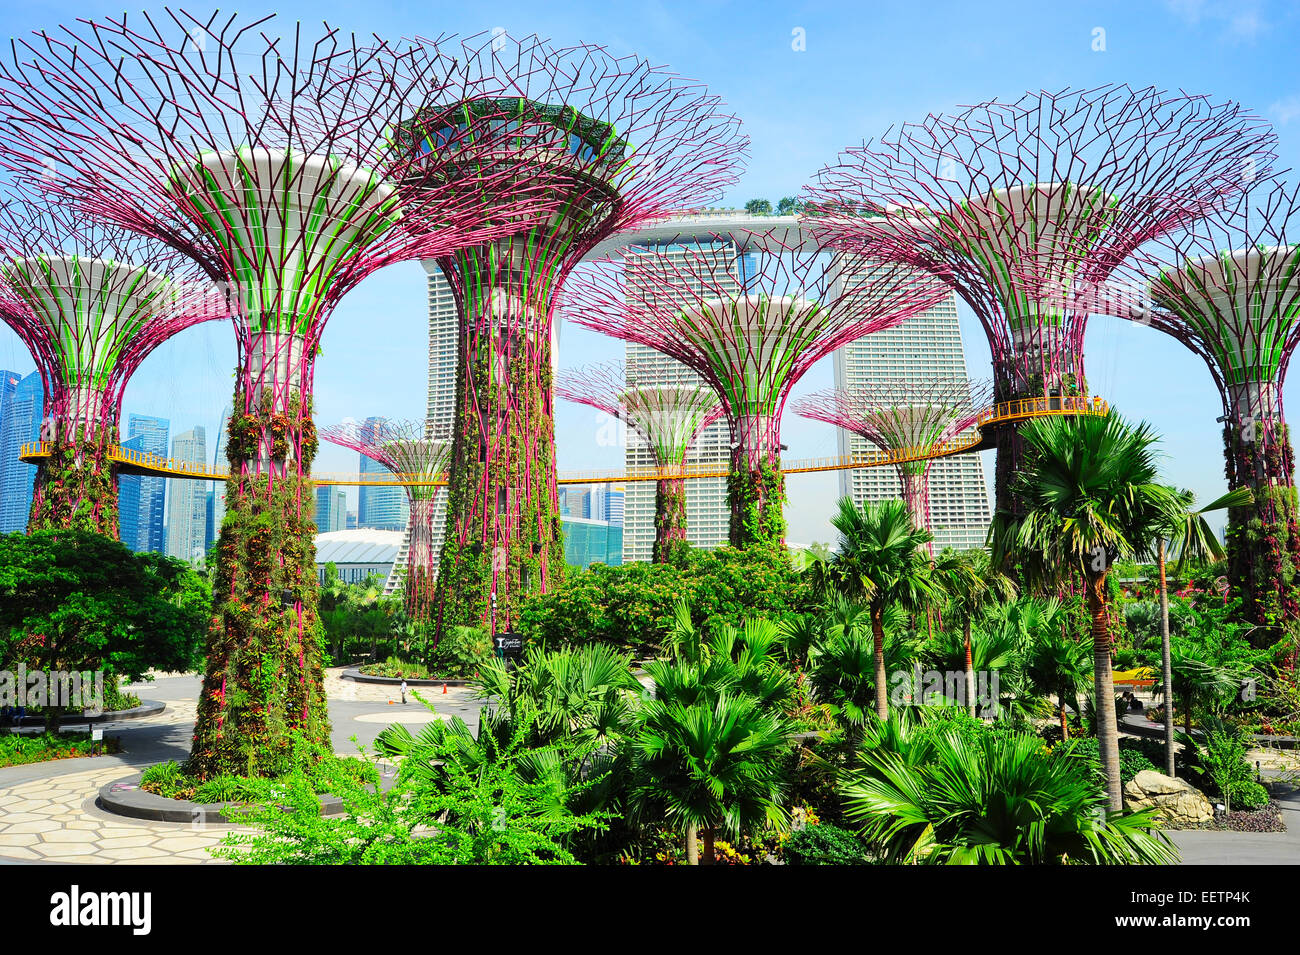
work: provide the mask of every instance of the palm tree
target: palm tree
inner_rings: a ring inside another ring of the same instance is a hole
[[[1024,463],[1014,482],[1014,494],[1023,507],[1023,516],[999,511],[990,530],[995,562],[1004,566],[1017,559],[1026,578],[1053,583],[1074,572],[1083,576],[1093,641],[1095,706],[1102,766],[1106,777],[1110,809],[1117,811],[1122,807],[1117,718],[1114,703],[1107,575],[1112,564],[1121,557],[1133,557],[1147,550],[1172,522],[1182,505],[1174,491],[1157,482],[1154,446],[1158,439],[1148,423],[1130,425],[1115,413],[1104,416],[1050,417],[1031,420],[1021,432],[1025,445]]]
[[[1192,734],[1193,709],[1214,708],[1239,690],[1242,673],[1233,667],[1217,664],[1207,649],[1193,642],[1181,640],[1171,645],[1170,679],[1156,688],[1164,694],[1166,703],[1166,731],[1172,727],[1172,707],[1169,701],[1178,698],[1183,709],[1184,733]]]
[[[770,782],[770,805],[763,810],[769,818],[779,819],[780,779],[749,765],[743,757],[745,732],[752,734],[755,749],[767,752],[772,737],[788,743],[790,728],[779,712],[794,690],[794,679],[777,658],[782,640],[782,628],[765,620],[746,620],[740,628],[721,625],[707,643],[702,643],[682,604],[678,606],[674,643],[681,651],[673,660],[647,662],[646,669],[654,684],[656,697],[642,708],[634,749],[638,755],[635,797],[644,812],[666,814],[685,828],[687,859],[693,864],[697,859],[698,833],[704,830],[706,862],[711,862],[715,829],[724,822],[733,831],[754,821],[751,813],[724,818],[711,811],[731,797],[722,787],[748,779],[755,788],[733,794],[742,806]],[[716,802],[708,805],[700,794],[712,785]],[[757,717],[771,714],[776,722],[769,724]]]
[[[1209,512],[1249,505],[1253,500],[1251,489],[1242,487],[1229,492],[1204,507],[1192,510],[1196,498],[1190,490],[1177,491],[1180,508],[1176,523],[1169,529],[1168,536],[1173,550],[1178,556],[1176,574],[1181,575],[1187,561],[1216,561],[1225,558],[1226,553],[1204,517]],[[1172,664],[1168,590],[1166,570],[1166,534],[1161,534],[1157,540],[1156,553],[1159,577],[1159,598],[1163,685],[1169,686],[1174,683]],[[1166,693],[1164,726],[1166,775],[1173,777],[1175,773],[1175,762],[1172,694]]]
[[[964,665],[967,710],[971,715],[975,714],[975,668],[973,663],[971,637],[972,623],[980,619],[993,607],[1015,599],[1017,589],[1014,581],[992,564],[987,551],[975,550],[956,555],[946,549],[935,561],[934,572],[947,593],[950,611],[960,620],[964,639]]]
[[[1087,646],[1067,634],[1062,627],[1047,626],[1037,632],[1026,659],[1026,675],[1031,685],[1045,695],[1056,694],[1058,699],[1058,716],[1063,740],[1068,739],[1067,702],[1077,701],[1078,694],[1086,690],[1089,678]]]
[[[864,836],[879,847],[889,862],[938,864],[1161,864],[1177,861],[1176,853],[1160,830],[1152,831],[1150,811],[1123,815],[1100,812],[1107,799],[1095,786],[1088,763],[1065,751],[1043,752],[1040,739],[1031,735],[983,735],[971,741],[950,730],[936,733],[895,718],[870,726],[858,767],[846,774],[840,788],[849,818],[859,823]]]
[[[930,532],[916,529],[909,512],[902,500],[888,500],[856,506],[850,497],[844,497],[831,523],[840,534],[838,553],[827,565],[827,576],[842,594],[865,601],[869,610],[875,654],[875,712],[882,720],[888,713],[884,615],[888,607],[898,606],[911,610],[921,609],[941,588],[930,572],[930,558],[924,546],[932,540]]]
[[[493,701],[496,709],[510,714],[514,721],[530,725],[529,745],[544,746],[564,741],[599,744],[618,739],[630,732],[633,719],[632,700],[643,688],[631,672],[631,657],[606,645],[594,644],[571,649],[547,650],[532,646],[519,666],[512,671],[500,660],[492,660],[482,667],[473,685],[478,698]]]
[[[702,864],[713,864],[715,837],[720,829],[737,835],[763,822],[781,825],[786,817],[781,807],[787,788],[778,755],[789,745],[790,729],[781,716],[745,693],[723,693],[712,700],[706,695],[690,703],[661,699],[646,703],[634,753],[634,798],[645,812],[661,816],[691,832],[698,831],[703,835]]]

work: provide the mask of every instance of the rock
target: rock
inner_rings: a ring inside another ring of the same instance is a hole
[[[1168,828],[1192,827],[1211,821],[1214,816],[1213,806],[1203,794],[1184,780],[1170,777],[1155,771],[1143,770],[1124,786],[1124,802],[1126,810],[1137,811],[1148,809],[1156,809],[1156,817]]]

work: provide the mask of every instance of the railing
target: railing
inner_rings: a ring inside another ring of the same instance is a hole
[[[783,473],[807,473],[895,465],[965,453],[980,445],[984,437],[979,430],[971,430],[946,441],[931,445],[840,456],[789,460],[782,463]],[[1109,410],[1107,403],[1095,396],[1022,398],[994,405],[979,414],[976,429],[1007,422],[1054,415],[1105,415]],[[625,483],[677,479],[724,478],[730,473],[727,461],[684,465],[679,467],[565,471],[556,476],[558,484]],[[116,445],[107,455],[123,472],[190,479],[226,480],[230,469],[199,462],[182,461]],[[310,476],[316,485],[386,486],[447,486],[446,475],[431,480],[428,476],[382,472],[360,474],[322,472]],[[34,464],[50,455],[49,442],[27,442],[20,447],[20,459]]]

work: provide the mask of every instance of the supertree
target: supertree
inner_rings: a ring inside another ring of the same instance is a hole
[[[851,390],[833,389],[814,393],[797,400],[792,409],[802,417],[829,423],[867,440],[880,449],[902,457],[894,464],[900,481],[902,496],[918,529],[931,529],[928,477],[936,455],[949,452],[955,440],[973,427],[991,399],[992,381],[969,381],[963,375],[922,380],[878,380]],[[933,544],[926,545],[933,554]]]
[[[1284,416],[1282,396],[1289,361],[1300,337],[1300,188],[1270,178],[1253,184],[1231,203],[1148,245],[1124,267],[1125,281],[1117,293],[1097,295],[1086,305],[1152,326],[1180,341],[1205,361],[1221,398],[1226,479],[1230,488],[1251,488],[1253,504],[1230,509],[1228,526],[1229,580],[1262,638],[1278,638],[1280,629],[1300,621],[1300,533],[1294,475],[1294,454]],[[1136,303],[1123,289],[1138,288],[1144,293]]]
[[[38,185],[14,186],[0,196],[0,316],[28,347],[42,379],[47,412],[41,435],[49,450],[38,463],[28,530],[71,528],[118,538],[117,476],[109,454],[117,444],[123,387],[142,362],[163,341],[198,322],[228,315],[209,282],[197,281],[185,258],[151,238],[89,222],[67,207],[42,197]]]
[[[553,304],[571,270],[599,241],[680,209],[708,203],[737,178],[749,144],[738,123],[700,83],[681,78],[635,57],[617,57],[594,45],[560,49],[538,39],[517,43],[502,35],[479,47],[465,46],[462,58],[469,70],[501,80],[497,94],[466,101],[454,127],[417,115],[402,128],[429,155],[442,155],[441,136],[474,124],[485,109],[510,112],[509,127],[541,131],[508,156],[510,163],[543,170],[560,205],[546,222],[517,229],[511,236],[436,257],[457,299],[460,317],[457,395],[447,530],[437,583],[438,632],[450,624],[486,624],[493,630],[512,627],[520,599],[530,591],[545,591],[561,579],[565,568],[555,475],[553,400]]]
[[[619,420],[650,449],[661,472],[656,481],[655,536],[652,557],[655,563],[668,562],[687,537],[685,477],[680,473],[688,453],[702,431],[723,416],[725,410],[712,388],[682,384],[641,384],[629,382],[623,362],[614,361],[575,369],[558,375],[554,391],[558,397],[595,408]]]
[[[947,292],[938,282],[901,264],[870,262],[843,253],[832,261],[811,237],[792,237],[785,229],[681,238],[651,249],[626,249],[621,270],[605,262],[587,266],[574,282],[573,302],[566,302],[565,316],[577,324],[658,350],[693,370],[718,394],[731,429],[732,453],[728,492],[731,513],[730,540],[733,546],[784,539],[784,480],[780,468],[780,419],[790,390],[812,364],[848,342],[890,326],[938,302]]]
[[[1014,102],[992,101],[949,115],[935,115],[848,150],[806,190],[812,225],[843,247],[910,264],[942,278],[967,302],[981,323],[992,351],[995,400],[1062,398],[1087,393],[1082,350],[1087,313],[1063,307],[1079,287],[1100,287],[1133,251],[1240,190],[1251,175],[1263,175],[1273,160],[1273,136],[1266,124],[1233,102],[1214,104],[1207,97],[1107,85],[1096,90],[1028,93]],[[1011,425],[997,430],[996,500],[999,511],[1018,512],[1009,485],[1022,453],[1017,430]],[[1040,400],[1042,408],[1069,411],[1074,402]]]
[[[276,775],[293,764],[292,730],[319,744],[330,740],[323,687],[309,475],[318,440],[310,414],[314,361],[326,321],[343,294],[387,263],[441,255],[486,242],[548,216],[553,205],[543,181],[527,182],[502,160],[506,115],[488,110],[470,128],[451,131],[439,156],[415,156],[393,125],[406,115],[432,115],[437,103],[476,95],[467,73],[433,41],[363,44],[328,27],[312,38],[296,27],[288,41],[266,34],[268,18],[248,24],[214,13],[205,20],[168,9],[158,19],[90,21],[18,42],[0,74],[7,123],[0,133],[0,162],[44,177],[44,187],[85,213],[162,241],[199,263],[211,279],[229,285],[240,357],[227,444],[231,467],[214,590],[215,598],[190,768],[196,774]],[[469,158],[481,152],[495,160],[476,169]]]
[[[436,482],[445,482],[450,458],[450,443],[445,436],[436,437],[433,421],[380,420],[362,425],[352,421],[321,429],[320,436],[329,442],[360,452],[393,472],[405,490],[410,503],[410,534],[404,590],[406,611],[413,620],[426,621],[430,618],[434,593],[434,508],[440,488]]]

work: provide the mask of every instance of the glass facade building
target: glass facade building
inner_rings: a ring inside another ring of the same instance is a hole
[[[210,482],[175,478],[169,478],[166,542],[166,555],[193,563],[200,563],[205,559],[208,521],[208,494]],[[201,425],[178,435],[172,441],[172,458],[201,465],[207,462],[206,431]]]
[[[160,477],[122,474],[119,478],[119,535],[122,542],[135,552],[162,552],[165,546],[164,529],[164,513],[167,479]],[[170,425],[168,419],[131,413],[128,417],[128,438],[123,443],[123,447],[163,457],[167,457]]]
[[[0,533],[24,531],[27,526],[32,503],[36,466],[21,461],[18,456],[23,443],[39,440],[41,422],[44,412],[44,389],[39,373],[33,372],[23,377],[18,372],[0,372]]]
[[[606,522],[565,515],[562,519],[566,561],[570,566],[583,567],[598,563],[616,566],[623,563],[624,545],[623,527]]]

